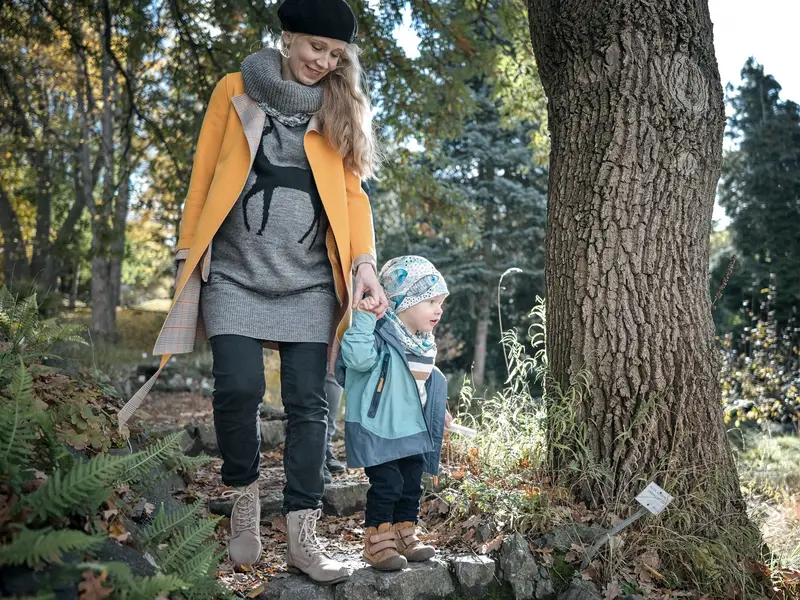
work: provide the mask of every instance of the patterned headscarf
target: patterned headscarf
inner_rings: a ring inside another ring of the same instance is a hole
[[[402,256],[389,260],[380,271],[379,280],[388,298],[389,306],[385,316],[394,326],[407,351],[419,356],[435,356],[436,348],[433,334],[424,332],[411,332],[399,318],[397,314],[425,300],[449,293],[445,280],[441,274],[430,261],[420,256]]]

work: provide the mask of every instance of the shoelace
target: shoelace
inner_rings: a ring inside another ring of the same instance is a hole
[[[315,533],[316,524],[321,515],[321,509],[317,509],[306,513],[302,520],[299,535],[299,542],[307,549],[311,549],[321,553],[323,552]]]
[[[235,497],[232,514],[235,518],[235,524],[237,532],[248,530],[255,533],[258,528],[258,523],[256,523],[256,516],[255,495],[249,486],[243,491],[233,490],[223,493],[223,497]]]

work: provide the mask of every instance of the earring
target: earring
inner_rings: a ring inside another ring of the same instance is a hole
[[[282,40],[281,42],[279,52],[284,58],[289,59],[290,57],[289,49]]]

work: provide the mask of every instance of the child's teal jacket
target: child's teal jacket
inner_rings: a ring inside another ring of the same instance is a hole
[[[423,409],[417,386],[408,364],[403,346],[394,332],[394,328],[384,320],[378,321],[373,313],[354,311],[351,327],[343,335],[341,351],[336,363],[336,377],[346,394],[345,435],[347,463],[350,468],[374,466],[409,456],[425,454],[425,472],[437,475],[441,453],[447,398],[447,381],[436,367],[426,382],[427,400]]]

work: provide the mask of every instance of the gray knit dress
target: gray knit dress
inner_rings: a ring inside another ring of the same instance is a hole
[[[281,79],[281,54],[268,48],[250,56],[241,65],[246,93],[257,101],[266,114],[264,132],[250,173],[240,196],[213,239],[209,277],[201,291],[201,309],[208,336],[230,334],[277,342],[329,342],[336,304],[332,270],[325,244],[328,222],[302,143],[309,119],[321,106],[323,89]]]

